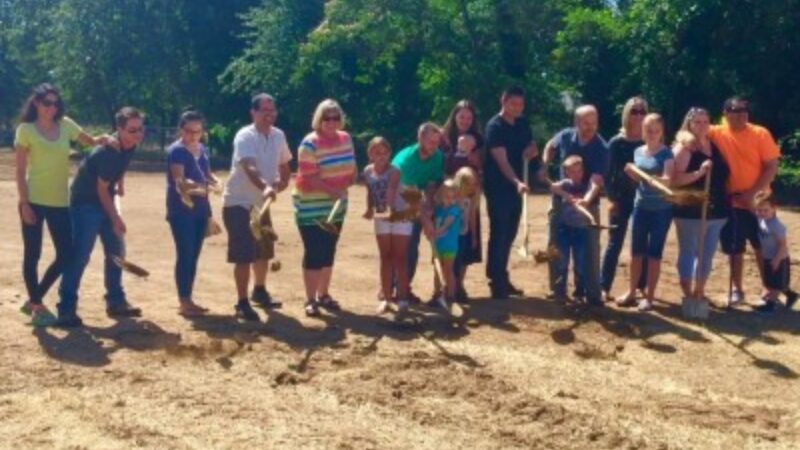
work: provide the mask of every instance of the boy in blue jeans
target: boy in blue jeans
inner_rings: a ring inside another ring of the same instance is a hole
[[[564,170],[565,178],[551,185],[550,190],[553,194],[563,198],[563,208],[558,219],[557,245],[559,253],[559,258],[557,262],[557,277],[554,288],[555,300],[560,303],[565,303],[568,298],[566,291],[568,272],[571,258],[573,267],[575,290],[575,298],[585,297],[585,280],[589,234],[594,231],[589,229],[589,219],[577,209],[575,205],[588,206],[584,198],[590,187],[585,175],[582,157],[574,155],[565,159],[562,164]]]

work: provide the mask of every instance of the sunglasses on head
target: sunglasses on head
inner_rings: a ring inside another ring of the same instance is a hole
[[[642,116],[647,114],[647,112],[645,109],[641,108],[634,108],[630,110],[630,114],[633,115],[640,115]]]
[[[39,104],[44,107],[53,107],[58,105],[58,100],[51,100],[46,98],[39,101]]]

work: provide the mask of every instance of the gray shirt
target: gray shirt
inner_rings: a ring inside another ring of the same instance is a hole
[[[786,238],[787,231],[785,227],[776,216],[770,219],[759,219],[759,236],[762,255],[765,260],[772,260],[778,254],[779,248],[779,239]]]

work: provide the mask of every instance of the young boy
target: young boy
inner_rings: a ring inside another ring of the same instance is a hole
[[[550,189],[552,193],[564,198],[564,204],[558,221],[557,245],[559,253],[557,277],[555,287],[555,297],[557,302],[565,303],[568,298],[566,291],[568,273],[571,255],[574,276],[575,292],[576,299],[585,296],[585,278],[586,252],[589,240],[589,220],[576,207],[586,205],[583,199],[589,189],[589,184],[584,176],[583,160],[580,156],[574,155],[565,159],[562,164],[565,174],[565,178],[551,185]]]
[[[778,302],[778,298],[781,292],[786,294],[786,308],[791,310],[799,295],[789,288],[790,268],[786,228],[776,216],[776,203],[771,193],[761,192],[756,197],[754,201],[759,222],[759,235],[763,265],[764,286],[767,290],[767,294],[763,297],[764,303],[754,308],[756,312],[764,314],[771,314],[775,312]]]

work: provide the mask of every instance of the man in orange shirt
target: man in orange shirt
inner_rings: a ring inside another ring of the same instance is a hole
[[[759,262],[757,266],[763,278],[758,230],[758,220],[753,211],[753,199],[758,192],[769,189],[778,169],[780,150],[771,134],[766,128],[749,123],[749,105],[747,100],[739,97],[732,97],[725,102],[724,111],[725,123],[711,128],[710,137],[715,145],[719,148],[730,168],[727,190],[732,203],[729,219],[721,234],[722,251],[731,257],[731,275],[733,288],[730,293],[729,307],[740,303],[745,299],[742,284],[743,257],[747,240],[751,244]]]

